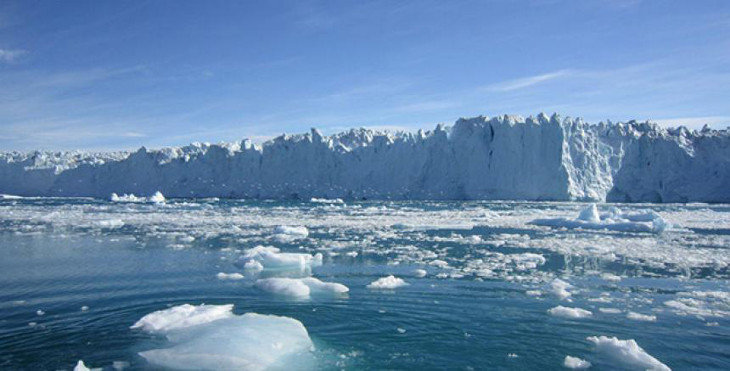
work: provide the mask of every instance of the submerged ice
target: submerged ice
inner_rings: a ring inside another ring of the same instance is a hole
[[[24,196],[81,196],[106,197],[113,192],[130,196],[117,196],[121,200],[134,200],[133,194],[151,194],[158,190],[171,197],[294,198],[324,204],[341,204],[342,199],[483,199],[556,200],[587,200],[625,202],[730,202],[730,136],[726,130],[689,131],[685,128],[663,129],[653,124],[636,122],[587,124],[582,119],[540,116],[523,118],[517,116],[479,117],[459,120],[451,127],[440,125],[433,130],[414,133],[386,133],[363,129],[352,130],[326,137],[316,130],[302,135],[284,135],[260,145],[247,141],[215,145],[197,143],[185,147],[148,150],[144,147],[135,152],[98,153],[64,152],[0,153],[0,192]]]

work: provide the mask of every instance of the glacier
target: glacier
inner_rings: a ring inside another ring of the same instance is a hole
[[[133,152],[86,153],[82,152],[0,152],[0,193],[22,196],[84,196],[108,199],[112,193],[150,196],[159,191],[167,197],[217,197],[271,199],[331,199],[538,200],[569,200],[621,202],[730,202],[730,130],[689,130],[683,127],[665,129],[651,122],[601,123],[591,124],[577,118],[541,114],[535,117],[508,116],[461,118],[452,126],[438,125],[434,130],[413,132],[383,132],[360,128],[324,137],[316,128],[305,134],[283,135],[262,144],[254,144],[250,141],[217,144],[195,143],[188,146],[149,150],[143,147]]]

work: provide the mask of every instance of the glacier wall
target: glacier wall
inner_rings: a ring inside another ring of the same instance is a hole
[[[575,118],[541,115],[524,119],[516,116],[480,117],[458,120],[452,127],[438,126],[433,130],[414,133],[386,133],[363,129],[355,129],[325,137],[314,129],[308,134],[281,136],[261,145],[254,145],[249,141],[216,145],[196,144],[184,147],[109,153],[56,152],[0,153],[0,193],[28,196],[87,196],[108,198],[112,192],[149,195],[159,190],[167,197],[308,198],[313,197],[357,199],[461,199],[564,200],[587,200],[625,202],[730,202],[730,133],[726,130],[689,131],[685,128],[664,129],[650,123],[601,123],[594,125]]]

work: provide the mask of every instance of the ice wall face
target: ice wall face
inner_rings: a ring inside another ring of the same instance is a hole
[[[428,132],[390,134],[363,129],[352,130],[327,137],[315,130],[303,135],[281,136],[260,146],[247,142],[217,145],[197,144],[184,147],[150,151],[143,148],[133,153],[85,154],[76,152],[64,153],[0,154],[0,193],[23,195],[108,197],[113,192],[149,195],[159,190],[168,197],[308,198],[312,197],[368,199],[496,199],[679,202],[695,201],[730,202],[730,136],[727,130],[690,132],[683,128],[666,130],[648,123],[588,124],[579,119],[541,116],[526,118],[511,116],[459,119],[452,127],[439,126]]]

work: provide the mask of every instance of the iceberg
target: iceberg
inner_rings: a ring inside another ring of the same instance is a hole
[[[307,134],[283,135],[259,145],[248,140],[219,144],[195,143],[187,146],[149,150],[143,147],[133,152],[88,153],[76,151],[62,152],[0,152],[0,193],[22,196],[84,196],[105,198],[113,192],[147,195],[159,191],[170,197],[213,197],[310,200],[389,199],[508,199],[531,200],[582,200],[620,202],[730,202],[730,135],[728,130],[691,131],[683,127],[666,129],[650,122],[601,123],[591,124],[577,118],[541,114],[535,117],[507,116],[462,118],[452,126],[440,125],[429,131],[391,133],[364,129],[353,129],[326,137],[314,128]]]
[[[586,369],[591,367],[591,363],[590,362],[580,358],[571,356],[566,356],[563,363],[563,366],[570,369]]]

